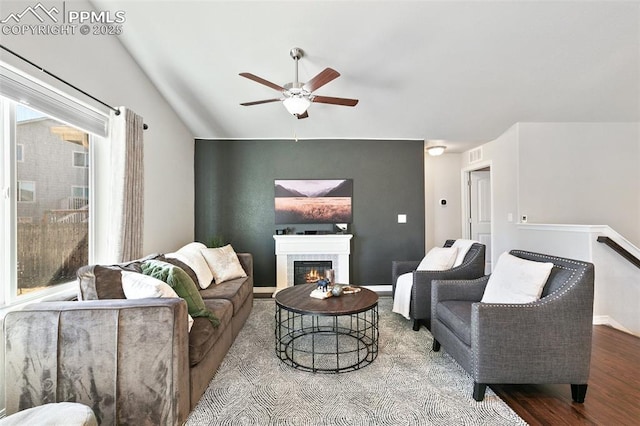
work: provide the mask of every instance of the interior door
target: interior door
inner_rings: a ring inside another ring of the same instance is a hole
[[[485,273],[490,273],[492,269],[491,260],[491,182],[490,169],[485,169],[469,172],[469,190],[470,198],[469,200],[470,212],[469,224],[470,228],[469,234],[471,239],[479,241],[486,246],[486,254]]]

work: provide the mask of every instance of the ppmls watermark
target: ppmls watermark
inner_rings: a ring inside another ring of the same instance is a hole
[[[123,25],[126,20],[125,11],[121,10],[114,11],[76,10],[68,10],[66,1],[49,3],[47,7],[40,2],[34,5],[30,5],[23,9],[14,11],[5,16],[0,16],[0,33],[7,36],[12,35],[74,35],[78,34],[85,35],[119,35],[123,33]]]

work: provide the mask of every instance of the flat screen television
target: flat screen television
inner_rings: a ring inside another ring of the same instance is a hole
[[[276,179],[275,184],[275,224],[293,224],[352,223],[352,215],[353,179]]]

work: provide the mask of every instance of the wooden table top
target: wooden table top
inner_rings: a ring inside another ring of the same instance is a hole
[[[378,300],[378,296],[375,292],[365,288],[360,287],[361,291],[356,293],[330,297],[326,299],[317,299],[310,296],[310,293],[316,288],[316,284],[302,284],[288,287],[278,292],[275,297],[276,303],[287,310],[304,314],[334,316],[356,314],[370,309],[376,305]]]

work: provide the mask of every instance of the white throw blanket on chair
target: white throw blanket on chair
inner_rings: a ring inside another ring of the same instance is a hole
[[[471,246],[478,241],[460,239],[455,241],[452,247],[446,248],[435,247],[431,249],[417,267],[417,270],[446,270],[461,265]],[[392,311],[401,315],[410,320],[410,310],[413,281],[413,272],[402,274],[397,278]]]
[[[413,283],[413,272],[408,272],[397,277],[393,306],[392,311],[402,315],[407,319],[411,319],[409,315],[410,311],[411,294]]]

